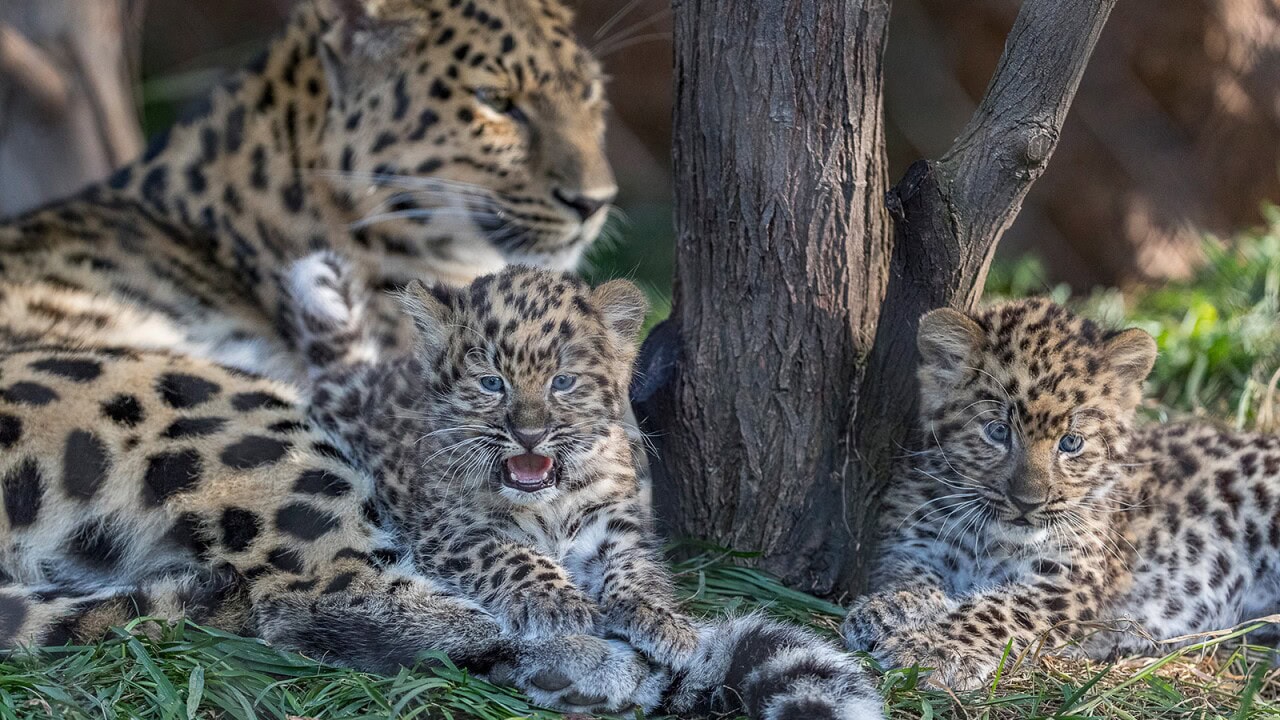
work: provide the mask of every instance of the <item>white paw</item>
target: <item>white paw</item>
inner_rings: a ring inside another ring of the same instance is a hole
[[[312,319],[327,325],[344,326],[351,322],[355,310],[352,306],[352,271],[345,260],[332,251],[320,251],[309,255],[291,264],[286,271],[286,281],[289,293],[296,304],[299,312]]]

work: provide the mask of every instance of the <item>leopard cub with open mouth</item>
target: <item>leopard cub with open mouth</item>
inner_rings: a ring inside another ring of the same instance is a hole
[[[374,479],[377,493],[365,513],[393,535],[418,572],[479,606],[514,636],[535,640],[590,634],[623,644],[644,657],[652,676],[620,679],[618,687],[637,687],[626,699],[648,711],[658,705],[676,715],[745,711],[754,718],[882,718],[879,701],[856,660],[811,633],[752,615],[710,623],[684,615],[654,527],[649,485],[627,429],[628,384],[647,301],[632,282],[613,281],[594,288],[570,275],[518,267],[480,278],[462,290],[411,283],[400,295],[418,336],[412,352],[383,359],[363,336],[361,284],[339,255],[320,253],[296,263],[288,276],[291,336],[313,366],[312,422]],[[618,709],[623,692],[606,697],[570,696],[557,704],[587,710]]]

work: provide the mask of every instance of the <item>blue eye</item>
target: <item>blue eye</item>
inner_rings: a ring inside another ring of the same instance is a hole
[[[500,393],[504,391],[505,383],[501,377],[494,375],[486,375],[479,378],[479,383],[484,390],[491,393]]]
[[[565,391],[571,389],[576,384],[577,376],[566,374],[561,374],[554,377],[551,384],[552,389],[558,391]]]
[[[983,430],[984,434],[988,440],[995,444],[1004,445],[1008,443],[1011,435],[1011,431],[1010,427],[1006,422],[1000,421],[991,421],[984,426]]]
[[[1084,441],[1082,436],[1075,434],[1069,434],[1063,436],[1060,440],[1058,445],[1059,449],[1062,453],[1071,455],[1080,452],[1083,447]]]

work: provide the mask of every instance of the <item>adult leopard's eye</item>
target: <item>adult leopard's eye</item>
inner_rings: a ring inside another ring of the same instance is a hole
[[[571,389],[576,383],[576,376],[568,374],[561,374],[554,377],[551,384],[552,389],[558,391],[565,391]]]
[[[500,393],[504,391],[505,383],[501,377],[494,375],[486,375],[479,378],[479,383],[484,390],[491,393]]]
[[[526,118],[522,111],[517,107],[512,97],[504,91],[491,87],[482,87],[474,91],[477,100],[496,112],[507,115],[520,122],[524,122]]]
[[[1063,454],[1073,455],[1079,453],[1082,449],[1084,444],[1084,440],[1082,436],[1073,433],[1065,435],[1061,438],[1058,444],[1059,449]]]
[[[991,421],[984,426],[983,431],[987,439],[993,443],[1001,445],[1006,445],[1009,441],[1011,434],[1010,426],[1006,422],[1000,421]]]

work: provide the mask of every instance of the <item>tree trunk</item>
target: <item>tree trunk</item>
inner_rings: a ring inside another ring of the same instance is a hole
[[[919,162],[889,194],[887,212],[880,73],[889,4],[883,0],[687,0],[675,4],[677,98],[675,112],[677,267],[672,317],[646,341],[635,395],[639,413],[658,444],[655,497],[670,533],[762,553],[761,565],[795,586],[824,594],[859,590],[874,537],[874,507],[893,460],[907,444],[913,417],[916,319],[926,310],[946,304],[965,308],[976,302],[996,243],[1053,151],[1067,109],[1113,0],[1026,0],[983,103],[952,149],[939,162]]]
[[[0,217],[11,215],[69,194],[106,176],[112,169],[140,153],[143,145],[133,94],[142,0],[0,0]]]
[[[681,355],[678,373],[640,414],[655,419],[665,470],[657,478],[658,513],[678,534],[707,538],[732,547],[764,550],[770,568],[791,568],[787,580],[808,587],[831,588],[851,536],[842,516],[847,487],[840,480],[847,453],[848,402],[861,383],[863,366],[852,359],[867,356],[884,289],[890,225],[882,200],[887,184],[881,125],[881,58],[889,9],[885,0],[691,0],[675,3],[676,97],[674,137],[677,245],[674,324]]]

